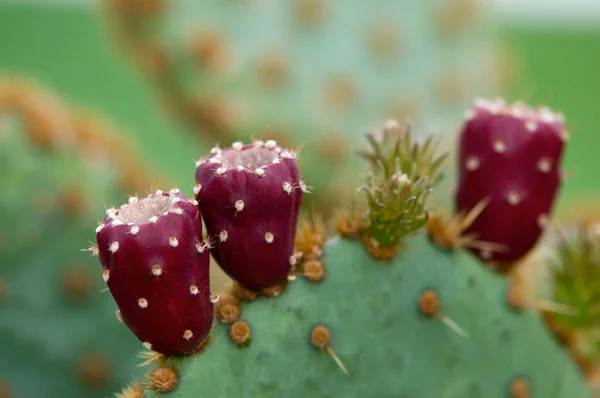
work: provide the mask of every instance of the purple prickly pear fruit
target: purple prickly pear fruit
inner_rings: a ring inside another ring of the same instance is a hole
[[[483,244],[484,248],[472,249],[480,258],[494,262],[505,268],[528,253],[535,245],[547,224],[562,180],[560,164],[567,135],[563,116],[545,108],[534,109],[521,103],[507,105],[501,100],[491,101],[479,99],[468,113],[459,138],[459,178],[456,200],[457,210],[467,212],[484,200],[490,201],[464,234],[474,234],[476,240]],[[488,250],[485,243],[492,243],[496,248]]]
[[[208,158],[197,162],[195,193],[209,234],[215,237],[216,242],[212,254],[220,266],[229,276],[248,289],[257,290],[285,281],[289,270],[295,259],[293,253],[298,214],[302,196],[307,187],[300,179],[294,153],[279,147],[274,140],[264,142],[258,141],[246,146],[237,142],[227,149],[213,148]]]
[[[209,283],[209,254],[208,245],[202,238],[201,214],[195,200],[188,200],[175,189],[167,193],[159,191],[145,198],[130,198],[129,202],[118,209],[109,209],[103,224],[96,229],[99,256],[103,269],[103,277],[119,308],[117,315],[143,343],[144,347],[168,355],[182,355],[190,352],[203,343],[211,328],[213,319],[213,307]]]

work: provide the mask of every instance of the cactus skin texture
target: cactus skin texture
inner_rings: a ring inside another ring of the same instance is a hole
[[[222,269],[232,278],[246,288],[259,290],[285,281],[293,261],[294,240],[302,195],[306,188],[300,177],[293,152],[282,149],[273,141],[257,142],[245,146],[238,142],[226,150],[215,148],[207,159],[197,163],[195,192],[208,232],[216,242],[212,254]]]
[[[500,263],[510,263],[524,256],[537,242],[549,220],[562,179],[560,167],[566,136],[563,117],[545,108],[533,109],[522,104],[507,105],[501,100],[492,101],[478,100],[467,116],[467,120],[459,136],[459,163],[460,174],[456,198],[457,211],[469,211],[481,201],[489,200],[485,209],[464,233],[474,233],[478,240],[503,246],[501,250],[473,250],[482,259]]]
[[[259,298],[243,306],[242,317],[253,329],[252,342],[242,349],[228,339],[228,324],[218,324],[214,330],[215,338],[202,354],[184,360],[179,372],[180,378],[176,390],[164,396],[197,397],[208,393],[215,398],[244,397],[376,397],[503,398],[510,397],[511,384],[517,379],[526,379],[532,397],[581,398],[589,396],[582,376],[547,330],[535,310],[513,311],[504,299],[508,280],[488,269],[465,251],[450,253],[440,250],[421,233],[406,240],[408,248],[389,263],[382,263],[372,259],[359,240],[334,238],[325,245],[322,260],[327,269],[326,278],[318,285],[302,277],[290,282],[286,291],[276,298]],[[311,345],[311,331],[315,325],[325,325],[330,331],[330,345],[350,374],[344,374],[327,352]],[[440,316],[428,317],[419,312],[419,298],[428,289],[438,293],[440,304]],[[443,323],[442,316],[452,319],[468,333],[469,339],[459,335]],[[147,397],[158,396],[153,391],[147,391]]]
[[[213,317],[213,305],[210,298],[209,273],[209,254],[202,236],[202,226],[196,201],[190,202],[177,189],[166,193],[160,191],[141,199],[133,197],[118,209],[109,209],[105,221],[96,229],[99,257],[103,267],[103,276],[120,310],[118,315],[147,348],[168,355],[179,355],[191,352],[203,343],[211,328]]]

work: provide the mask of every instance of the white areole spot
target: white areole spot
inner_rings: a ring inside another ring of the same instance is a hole
[[[224,230],[220,232],[219,236],[220,242],[225,242],[227,240],[228,236],[228,232],[225,230]]]
[[[272,243],[274,240],[274,235],[270,232],[266,232],[264,238],[265,236],[265,241],[268,243]]]
[[[139,226],[135,225],[131,227],[130,232],[132,235],[136,235],[139,231]]]
[[[504,153],[506,149],[505,143],[504,142],[500,140],[496,140],[493,145],[493,148],[495,152],[500,153]]]
[[[138,306],[141,308],[147,308],[148,304],[148,301],[144,298],[140,298],[139,300],[138,298]]]
[[[196,184],[193,190],[194,194],[196,195],[201,191],[202,185],[200,184]]]
[[[169,245],[173,247],[177,247],[179,242],[178,241],[176,237],[173,236],[169,238]]]
[[[119,247],[119,243],[115,241],[116,242],[112,242],[109,248],[109,252],[110,250],[112,253],[116,253],[118,251]]]
[[[477,157],[473,156],[472,156],[468,158],[466,162],[466,166],[467,170],[472,171],[474,171],[478,169],[479,167],[479,160]]]
[[[243,211],[245,206],[245,202],[240,199],[235,202],[235,207],[238,212]]]
[[[197,295],[199,291],[199,290],[195,285],[191,285],[189,290],[192,295]]]

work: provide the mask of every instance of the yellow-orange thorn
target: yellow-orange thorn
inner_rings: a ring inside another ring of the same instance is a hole
[[[115,398],[144,398],[144,394],[143,387],[135,378],[130,384],[122,389],[121,392],[115,394]]]
[[[330,335],[329,331],[327,327],[322,325],[317,325],[311,330],[311,334],[310,336],[311,340],[311,344],[316,347],[321,349],[325,349],[329,345],[330,339]]]
[[[325,266],[321,261],[317,260],[310,260],[302,263],[303,276],[307,279],[311,281],[316,283],[320,282],[324,279],[325,275]]]
[[[440,213],[431,213],[427,225],[427,232],[431,241],[444,250],[451,250],[463,247],[488,251],[489,252],[502,252],[508,250],[504,246],[495,243],[477,240],[475,234],[463,234],[472,224],[483,211],[489,202],[487,198],[477,203],[470,211],[457,213],[452,219],[448,220]]]
[[[237,283],[235,283],[231,290],[231,295],[232,295],[243,301],[250,301],[254,300],[257,296],[257,293],[244,287]]]
[[[310,334],[310,341],[312,345],[319,349],[325,350],[334,360],[340,369],[347,375],[349,375],[349,372],[340,359],[333,350],[330,345],[330,334],[329,330],[326,326],[322,325],[318,325],[313,327]]]
[[[322,216],[314,215],[309,219],[303,219],[299,224],[299,226],[295,241],[295,252],[302,252],[304,259],[309,259],[309,257],[317,258],[320,256],[321,250],[326,240],[326,230]]]
[[[233,342],[240,346],[244,346],[249,343],[251,336],[251,331],[250,327],[248,323],[242,320],[237,320],[230,326],[229,335]]]
[[[272,286],[267,287],[262,289],[260,292],[261,296],[274,297],[279,296],[285,289],[287,286],[288,281],[286,280]]]
[[[527,380],[523,378],[516,378],[511,384],[510,388],[511,398],[531,398],[530,388],[529,384]]]
[[[365,231],[366,224],[363,218],[356,216],[340,215],[335,219],[334,223],[334,227],[337,233],[342,236],[349,238],[358,237],[361,233]]]
[[[167,360],[164,354],[151,350],[144,349],[146,350],[140,352],[137,357],[145,361],[141,363],[137,367],[142,367],[147,366],[153,364],[162,364]]]
[[[154,390],[158,392],[165,392],[172,391],[176,387],[178,380],[178,374],[177,370],[173,367],[163,364],[163,365],[147,374],[142,384],[145,387]]]
[[[238,320],[241,314],[241,310],[239,301],[235,297],[231,296],[224,296],[217,302],[215,306],[215,310],[217,318],[220,322],[226,323],[230,323]]]
[[[362,235],[362,240],[370,255],[375,259],[384,261],[393,259],[398,253],[402,247],[401,243],[389,248],[382,248],[376,245],[366,230]]]
[[[101,388],[107,384],[111,376],[111,368],[108,359],[102,354],[93,352],[95,353],[87,353],[81,358],[79,368],[79,376],[84,385],[91,388]]]
[[[431,290],[426,290],[420,295],[418,303],[419,309],[421,313],[427,316],[432,317],[438,315],[440,306],[439,297],[435,291]]]
[[[91,292],[92,280],[90,273],[87,267],[76,265],[66,269],[63,281],[63,290],[70,299],[75,300],[79,300],[85,298]]]

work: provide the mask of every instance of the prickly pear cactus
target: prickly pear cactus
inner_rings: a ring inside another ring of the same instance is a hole
[[[100,139],[109,137],[104,129],[91,128],[92,121],[79,114],[73,114],[55,98],[31,85],[0,82],[0,167],[2,171],[0,199],[0,328],[1,349],[0,362],[0,383],[11,393],[1,397],[104,397],[119,388],[137,373],[135,355],[139,345],[123,325],[115,324],[115,305],[104,290],[105,286],[91,256],[78,250],[87,246],[93,236],[88,226],[96,221],[96,208],[123,196],[122,191],[139,189],[132,180],[144,180],[144,171],[128,177],[126,167],[115,168],[119,161],[96,156],[104,148]]]
[[[243,261],[230,276],[237,282],[215,305],[216,327],[193,355],[176,358],[165,356],[165,352],[148,352],[146,364],[155,365],[143,382],[147,396],[170,392],[172,396],[261,397],[297,396],[302,397],[514,397],[589,397],[590,393],[583,374],[538,310],[538,302],[516,302],[513,280],[462,248],[476,238],[464,231],[481,212],[455,215],[453,221],[442,223],[432,215],[427,197],[440,181],[444,157],[430,150],[433,140],[414,142],[407,128],[388,122],[381,133],[368,136],[373,151],[364,153],[372,168],[364,188],[366,212],[346,214],[343,222],[336,222],[337,235],[326,241],[326,232],[318,222],[304,223],[295,238],[295,253],[291,256],[286,281],[270,287],[248,285],[247,275],[272,274],[279,257],[263,257],[264,246],[279,245],[282,251],[287,249],[286,239],[256,239],[270,215],[254,214],[255,229],[244,228],[247,219],[239,221],[223,216],[222,206],[234,213],[242,211],[233,205],[241,188],[261,184],[259,178],[271,175],[276,183],[265,185],[268,198],[287,195],[278,172],[294,165],[292,156],[283,169],[273,168],[275,153],[256,145],[235,145],[199,163],[196,175],[217,181],[213,188],[204,179],[196,191],[215,190],[198,196],[200,205],[220,216],[220,222],[232,231],[245,233],[235,240],[217,239],[215,245],[220,251],[229,251],[233,257],[216,259],[226,269],[232,261]],[[270,224],[286,223],[290,212],[285,217]],[[236,168],[234,162],[248,163],[247,167]],[[508,251],[520,246],[507,242]],[[282,204],[271,208],[290,209]],[[252,198],[263,197],[258,190]],[[471,186],[477,193],[478,183]]]
[[[319,0],[272,0],[219,2],[187,0],[130,1],[108,0],[120,36],[159,88],[177,116],[188,122],[193,133],[199,135],[204,145],[245,140],[250,133],[260,140],[268,136],[311,155],[299,156],[299,163],[315,193],[308,202],[333,203],[341,188],[351,189],[353,176],[360,166],[349,153],[364,131],[372,130],[374,121],[391,117],[401,120],[408,116],[428,123],[419,127],[428,132],[434,129],[452,133],[468,101],[475,95],[486,95],[494,90],[494,66],[488,62],[491,56],[490,29],[485,0],[445,0],[433,2],[378,1],[376,6],[367,1]]]

